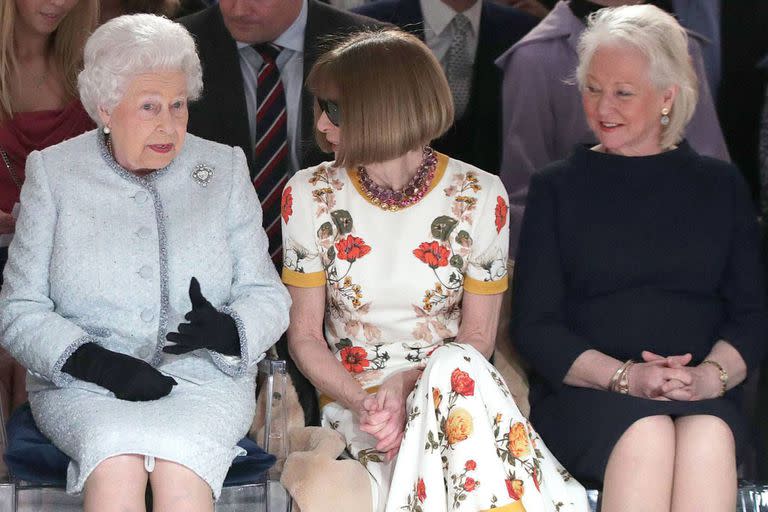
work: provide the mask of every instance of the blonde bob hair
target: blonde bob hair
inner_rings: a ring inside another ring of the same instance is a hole
[[[115,17],[99,27],[87,41],[84,54],[84,68],[77,78],[81,101],[85,109],[98,126],[104,124],[98,112],[100,108],[110,111],[119,104],[132,79],[139,74],[160,71],[179,71],[185,73],[187,98],[191,102],[200,96],[203,86],[201,65],[193,38],[183,26],[164,17],[151,14],[134,14]]]
[[[77,75],[81,68],[83,48],[88,37],[98,22],[99,0],[79,0],[69,13],[65,16],[49,38],[49,51],[58,69],[63,75],[65,92],[72,97],[77,97]],[[18,14],[15,0],[1,0],[0,5],[0,121],[13,117],[15,109],[12,103],[11,92],[12,80],[16,77],[20,64],[15,52],[14,29]]]
[[[684,131],[694,112],[698,101],[698,80],[690,58],[687,34],[674,17],[653,5],[629,5],[602,9],[589,16],[588,24],[578,43],[579,63],[575,74],[580,90],[584,89],[588,70],[592,57],[598,48],[605,45],[622,45],[636,49],[647,59],[650,80],[660,91],[677,85],[678,91],[669,114],[670,123],[662,127],[660,147],[667,148],[680,142],[684,135]]]
[[[337,152],[336,166],[352,167],[390,160],[417,149],[443,134],[453,124],[453,105],[452,96],[442,68],[427,46],[417,38],[398,29],[382,29],[354,34],[320,57],[311,70],[307,79],[308,90],[316,97],[335,101],[339,105],[341,143]],[[316,129],[315,134],[319,147],[328,153],[331,149],[324,135]],[[315,101],[315,126],[321,113]]]

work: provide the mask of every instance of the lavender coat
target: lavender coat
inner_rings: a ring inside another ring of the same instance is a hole
[[[500,176],[509,193],[510,205],[510,258],[514,258],[531,175],[549,163],[567,157],[576,143],[597,143],[597,138],[588,127],[583,110],[579,91],[573,80],[578,62],[576,50],[578,40],[586,25],[574,15],[565,1],[560,1],[539,25],[495,61],[504,73],[502,90],[503,112],[503,144]],[[699,80],[700,98],[698,106],[685,135],[692,147],[700,154],[730,161],[702,64],[701,45],[707,41],[694,33],[689,31],[690,51]]]

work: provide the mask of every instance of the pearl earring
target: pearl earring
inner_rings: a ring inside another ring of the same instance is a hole
[[[665,127],[669,125],[670,121],[670,117],[668,115],[670,111],[670,109],[666,107],[664,107],[661,111],[662,117],[661,115],[660,121],[661,125]]]
[[[103,132],[105,135],[109,135],[111,132],[110,128],[108,126],[104,126],[103,128]]]

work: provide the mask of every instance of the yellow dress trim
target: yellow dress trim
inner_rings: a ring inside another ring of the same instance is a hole
[[[521,501],[517,501],[503,506],[491,509],[487,509],[480,512],[487,512],[491,511],[496,512],[527,512]]]
[[[282,280],[285,284],[298,287],[306,288],[324,286],[326,283],[326,275],[324,271],[307,273],[296,272],[283,266],[282,271]]]
[[[506,274],[502,279],[495,281],[482,281],[474,279],[468,276],[465,276],[463,286],[465,291],[476,294],[483,295],[492,295],[502,293],[508,289],[508,277]]]
[[[326,394],[320,394],[319,399],[319,407],[321,411],[326,405],[336,402],[336,401]],[[376,393],[380,387],[377,385],[365,389],[366,392],[370,394]]]
[[[448,164],[449,158],[447,155],[435,151],[435,155],[437,159],[435,174],[431,183],[425,196],[433,190],[441,180],[445,173]],[[356,169],[347,169],[348,174],[354,187],[357,191],[365,200],[371,204],[375,204],[367,196],[364,191],[360,182],[358,170]]]

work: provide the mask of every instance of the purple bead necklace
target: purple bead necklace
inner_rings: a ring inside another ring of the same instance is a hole
[[[423,158],[418,170],[412,178],[401,190],[397,191],[380,186],[371,179],[365,167],[359,166],[358,175],[361,187],[368,199],[375,205],[387,211],[397,211],[417,203],[424,197],[434,177],[437,164],[437,159],[432,148],[425,146],[423,150]]]

